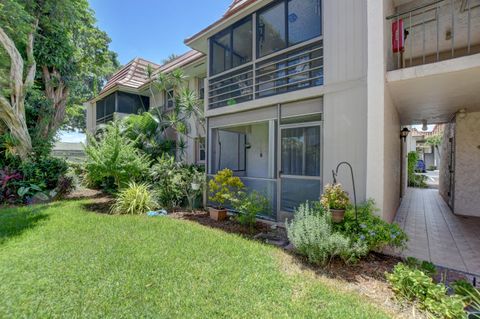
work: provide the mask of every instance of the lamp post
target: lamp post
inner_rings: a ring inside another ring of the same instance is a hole
[[[353,190],[354,200],[355,216],[355,220],[358,226],[358,215],[357,208],[356,191],[354,177],[353,169],[351,164],[345,161],[343,162],[341,162],[337,165],[336,170],[332,170],[333,181],[335,185],[336,183],[337,185],[337,179],[339,168],[343,165],[347,165],[350,169],[352,180]]]

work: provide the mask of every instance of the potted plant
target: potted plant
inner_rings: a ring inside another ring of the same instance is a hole
[[[334,223],[338,223],[343,221],[345,215],[345,211],[350,203],[349,198],[347,192],[343,190],[342,186],[339,184],[329,185],[331,184],[325,186],[324,192],[321,198],[321,202],[322,206],[330,211],[332,215],[332,219]]]
[[[214,206],[208,206],[210,216],[213,220],[220,221],[226,219],[227,215],[226,205],[231,204],[236,202],[245,186],[239,178],[233,175],[233,170],[225,169],[219,172],[208,182],[209,200]]]

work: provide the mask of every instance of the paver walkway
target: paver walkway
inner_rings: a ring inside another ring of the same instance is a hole
[[[437,265],[470,273],[476,275],[480,275],[480,218],[455,216],[436,189],[423,189],[409,188],[397,213],[395,221],[402,227],[409,237],[408,248],[400,254],[404,256],[410,256],[423,260],[427,260]]]

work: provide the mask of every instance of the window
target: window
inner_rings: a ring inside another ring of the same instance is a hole
[[[257,40],[258,42],[258,55],[261,57],[285,48],[287,43],[286,37],[285,16],[285,3],[281,2],[269,8],[258,14]]]
[[[253,39],[252,22],[251,17],[248,17],[214,36],[210,39],[211,45],[210,51],[211,61],[211,74],[214,75],[241,65],[250,62],[252,59],[252,37]]]
[[[317,37],[322,34],[322,23],[321,0],[283,0],[260,11],[257,16],[257,53],[258,57],[262,57],[285,48]]]
[[[137,114],[143,112],[148,111],[149,107],[149,98],[144,96],[137,95],[124,92],[118,92],[117,94],[118,112],[126,114]]]
[[[164,96],[165,102],[165,108],[168,110],[173,109],[175,106],[175,101],[174,90],[172,89],[168,89],[170,90],[165,91],[165,98]]]
[[[202,77],[198,79],[198,95],[200,100],[203,100],[205,97],[205,77]]]
[[[196,149],[196,162],[200,164],[205,163],[206,157],[205,138],[203,137],[201,137],[196,140],[197,144]]]
[[[288,35],[289,45],[294,45],[311,39],[320,36],[322,32],[321,27],[321,4],[320,0],[288,0]]]

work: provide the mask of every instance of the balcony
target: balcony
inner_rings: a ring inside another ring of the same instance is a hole
[[[391,57],[389,65],[389,71],[427,64],[480,53],[480,0],[440,0],[427,3],[423,1],[411,1],[396,8],[397,13],[386,18],[391,31],[391,38],[388,46]]]
[[[323,59],[323,40],[319,39],[286,49],[243,65],[242,66],[216,75],[208,79],[208,108],[211,109],[234,105],[270,96],[322,85],[324,84]]]

